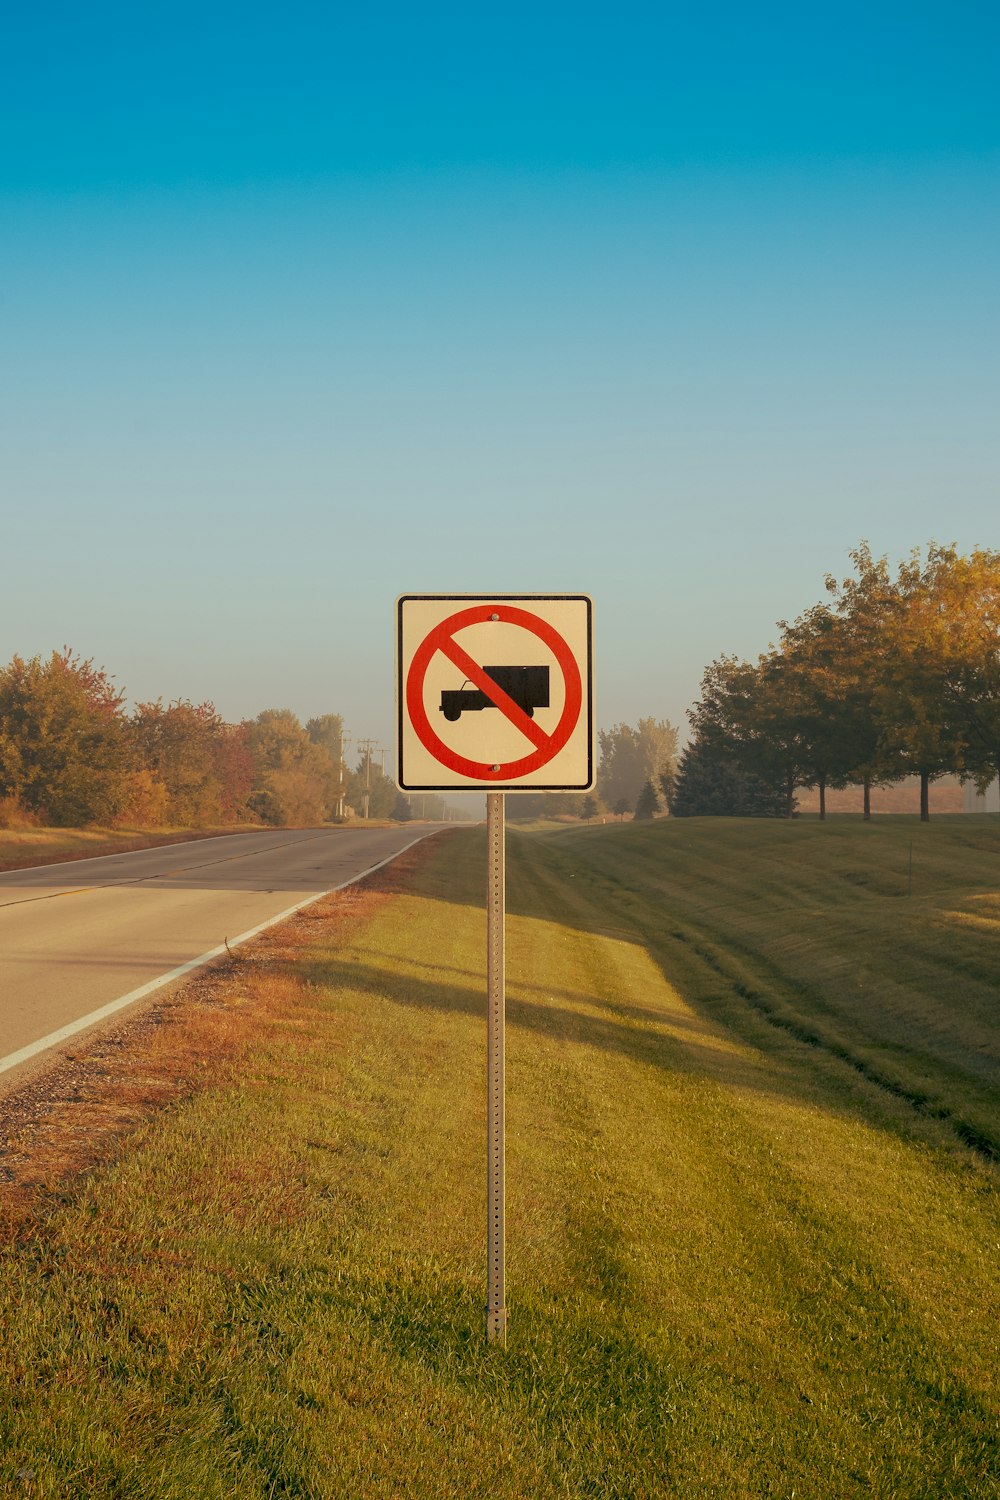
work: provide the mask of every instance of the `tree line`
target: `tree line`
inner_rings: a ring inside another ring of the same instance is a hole
[[[828,788],[862,787],[865,818],[871,816],[871,788],[919,777],[921,818],[929,817],[929,787],[933,779],[952,772],[984,789],[1000,774],[1000,553],[978,548],[967,555],[932,542],[893,568],[863,543],[850,555],[855,570],[848,579],[825,578],[827,597],[791,622],[778,621],[779,641],[754,661],[723,654],[703,674],[700,698],[688,714],[693,738],[678,760],[678,732],[668,721],[648,717],[600,731],[597,783],[594,794],[521,794],[510,799],[508,817],[685,815],[792,816],[798,789],[816,788],[823,818]],[[58,825],[211,826],[250,821],[279,825],[319,823],[365,806],[374,819],[441,818],[453,813],[437,795],[403,795],[367,752],[352,769],[345,764],[343,718],[331,713],[301,723],[288,709],[269,709],[238,725],[225,722],[211,703],[142,702],[130,714],[107,672],[65,648],[48,659],[14,657],[0,672],[0,824],[24,817]]]
[[[669,808],[677,766],[678,730],[667,720],[647,716],[639,719],[635,726],[620,722],[598,733],[598,766],[594,793],[519,793],[511,798],[507,806],[507,817],[514,821],[546,817],[574,816],[588,821],[607,813],[622,818],[628,813],[638,818],[650,818]]]
[[[278,825],[317,824],[342,815],[345,808],[366,805],[371,818],[410,818],[416,809],[367,753],[352,769],[344,763],[345,734],[341,715],[326,714],[303,723],[289,709],[266,709],[251,720],[227,724],[211,703],[147,701],[126,712],[124,697],[104,670],[66,648],[45,659],[16,657],[0,671],[0,826],[24,820],[62,826],[203,827],[251,822]],[[422,798],[418,815],[436,820],[445,816],[444,800],[430,796]]]
[[[689,713],[693,736],[681,759],[671,799],[672,813],[792,816],[797,789],[816,788],[823,818],[828,788],[862,787],[865,818],[871,817],[871,788],[918,776],[921,819],[929,818],[929,786],[934,779],[951,772],[984,790],[1000,772],[1000,553],[979,548],[964,556],[953,547],[930,543],[924,555],[918,548],[894,569],[863,542],[850,556],[855,570],[848,579],[825,578],[827,597],[791,622],[779,621],[780,640],[754,662],[723,655],[705,670],[700,698]]]
[[[403,794],[368,750],[350,767],[345,760],[346,735],[342,716],[332,713],[301,722],[290,709],[266,709],[251,720],[228,724],[211,703],[147,701],[127,711],[123,694],[105,670],[66,647],[45,659],[16,657],[0,671],[0,826],[30,820],[55,826],[208,827],[249,822],[282,825],[317,824],[365,807],[372,819],[439,821],[467,817],[434,793]],[[640,817],[661,810],[677,756],[677,730],[666,721],[650,717],[601,731],[598,785],[594,795],[531,794],[510,799],[509,816],[626,814],[638,811]]]

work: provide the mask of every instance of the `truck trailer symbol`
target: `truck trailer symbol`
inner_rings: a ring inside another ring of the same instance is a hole
[[[533,717],[535,709],[549,707],[549,666],[515,666],[483,666],[482,671],[499,686],[529,717]],[[442,689],[440,709],[447,721],[456,722],[464,711],[476,711],[498,707],[486,693],[474,687],[464,684],[458,689]]]

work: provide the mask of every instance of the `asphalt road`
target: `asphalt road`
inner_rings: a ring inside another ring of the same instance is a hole
[[[118,1013],[163,984],[178,979],[219,950],[325,892],[347,884],[435,830],[434,824],[415,829],[284,830],[226,836],[105,857],[0,873],[0,1079],[11,1086],[29,1063],[84,1029]]]

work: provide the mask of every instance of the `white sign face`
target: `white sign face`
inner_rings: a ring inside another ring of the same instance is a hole
[[[595,766],[592,673],[592,602],[588,597],[547,595],[445,596],[402,596],[397,603],[397,783],[402,790],[588,790],[593,786]]]

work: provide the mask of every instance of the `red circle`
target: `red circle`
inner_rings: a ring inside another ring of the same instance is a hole
[[[434,758],[451,770],[476,779],[497,782],[522,777],[548,763],[567,744],[579,718],[583,695],[579,668],[569,646],[552,625],[527,611],[503,603],[479,605],[460,611],[440,622],[424,639],[414,654],[407,674],[406,699],[410,721],[420,741]],[[458,754],[441,740],[428,719],[423,700],[423,688],[427,669],[441,642],[465,627],[494,620],[520,626],[538,637],[550,648],[563,672],[566,692],[565,704],[558,723],[547,743],[521,759],[496,766],[476,762]]]

